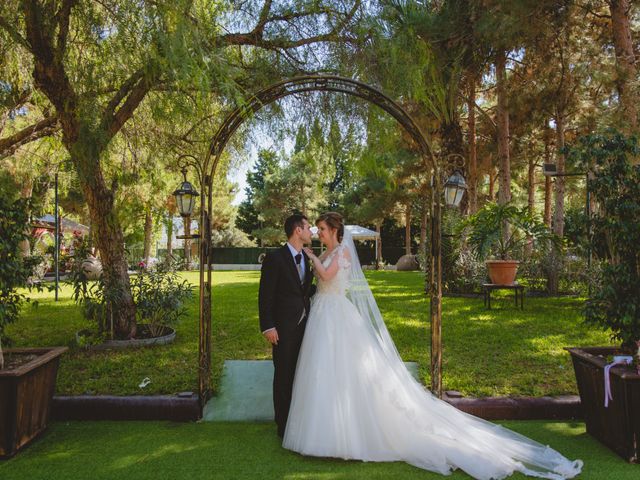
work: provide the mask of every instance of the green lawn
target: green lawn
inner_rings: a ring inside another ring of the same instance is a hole
[[[607,335],[582,325],[582,300],[574,298],[525,298],[525,311],[514,308],[512,296],[497,294],[492,311],[485,310],[481,298],[445,298],[443,302],[444,386],[471,395],[537,395],[575,393],[576,387],[569,356],[562,348],[566,346],[609,344]],[[193,298],[187,316],[177,328],[178,336],[174,345],[139,349],[122,352],[91,352],[74,348],[63,357],[58,382],[58,394],[155,394],[197,390],[197,299]],[[259,333],[257,313],[257,291],[259,272],[216,272],[214,276],[213,305],[213,346],[214,382],[217,386],[224,359],[270,359],[270,349]],[[429,351],[428,300],[422,292],[423,280],[421,274],[410,272],[367,272],[368,277],[389,329],[404,360],[418,362],[422,376],[428,385]],[[16,346],[73,345],[75,332],[87,326],[70,297],[71,288],[65,287],[57,304],[50,293],[37,295],[39,308],[25,307],[23,317],[7,329]],[[197,283],[197,273],[190,272],[183,274],[193,283]],[[147,376],[152,382],[142,390],[137,386]]]
[[[11,460],[0,462],[0,476],[3,480],[38,479],[91,480],[122,478],[129,480],[146,479],[273,479],[304,480],[387,479],[392,478],[433,480],[446,478],[402,463],[369,463],[304,457],[281,448],[273,424],[257,423],[191,423],[181,424],[162,422],[57,422],[52,424],[43,437]],[[570,459],[582,458],[586,465],[580,479],[637,480],[640,466],[628,464],[586,434],[582,423],[523,421],[499,423],[559,450]],[[455,472],[449,479],[469,479],[465,473]],[[517,474],[511,477],[515,480],[525,478]]]

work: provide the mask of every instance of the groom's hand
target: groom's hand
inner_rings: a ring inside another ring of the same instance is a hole
[[[277,345],[279,339],[277,330],[275,328],[271,328],[273,329],[268,330],[263,333],[264,337],[273,345]]]

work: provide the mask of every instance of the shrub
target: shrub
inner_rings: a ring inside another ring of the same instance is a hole
[[[166,327],[173,327],[186,312],[185,301],[191,297],[193,286],[185,280],[181,281],[177,273],[160,269],[151,269],[147,270],[141,269],[136,278],[132,283],[132,292],[136,308],[136,313],[140,324],[146,324],[152,336],[160,336]]]
[[[93,282],[88,279],[88,273],[85,267],[85,261],[90,253],[88,239],[76,234],[73,241],[73,255],[70,259],[70,280],[73,290],[72,298],[81,306],[84,318],[96,324],[98,336],[93,340],[100,342],[107,336],[113,339],[113,325],[110,307],[112,301],[101,277]]]
[[[637,163],[640,152],[636,139],[611,131],[604,134],[595,134],[580,138],[575,146],[569,149],[569,158],[594,172],[589,182],[589,187],[598,205],[590,221],[590,228],[598,248],[593,250],[601,264],[601,272],[598,282],[586,304],[586,321],[612,332],[612,337],[627,347],[634,347],[640,339],[640,169]]]
[[[28,213],[30,209],[29,200],[25,199],[12,200],[4,194],[0,194],[0,234],[0,370],[4,365],[4,358],[2,352],[2,341],[4,337],[5,326],[17,320],[22,303],[29,300],[25,294],[18,292],[18,287],[33,286],[29,281],[34,274],[34,270],[41,260],[38,256],[23,256],[20,244],[30,239]]]

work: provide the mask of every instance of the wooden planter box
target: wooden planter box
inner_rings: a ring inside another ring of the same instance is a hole
[[[5,354],[17,353],[38,354],[36,358],[16,368],[0,370],[0,458],[10,457],[44,431],[48,423],[55,386],[60,355],[66,351],[67,347],[54,347],[52,348],[30,348],[5,350]]]
[[[610,371],[610,384],[613,400],[610,399],[608,409],[604,405],[605,394],[604,383],[604,367],[607,363],[606,356],[620,354],[620,349],[613,347],[594,347],[590,348],[567,348],[573,361],[587,432],[603,443],[629,462],[638,463],[640,456],[640,376],[632,366],[615,366]]]

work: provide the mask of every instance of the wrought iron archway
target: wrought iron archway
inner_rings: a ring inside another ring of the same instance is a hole
[[[410,135],[419,149],[425,166],[433,174],[431,211],[432,237],[430,256],[430,292],[431,302],[430,309],[432,340],[431,362],[432,388],[436,393],[441,394],[441,351],[440,346],[441,318],[441,275],[440,242],[434,240],[440,238],[440,202],[438,198],[441,182],[438,164],[427,139],[410,115],[396,102],[380,91],[364,83],[351,79],[334,75],[312,75],[293,78],[276,83],[258,92],[228,115],[213,137],[206,157],[201,167],[201,180],[202,184],[200,224],[201,237],[200,246],[200,294],[199,317],[200,322],[199,343],[199,394],[202,405],[211,395],[211,285],[212,267],[211,242],[212,186],[218,164],[226,146],[231,137],[244,122],[265,106],[287,96],[308,92],[332,92],[348,94],[362,99],[376,105],[394,117]],[[433,348],[435,340],[438,348]]]

